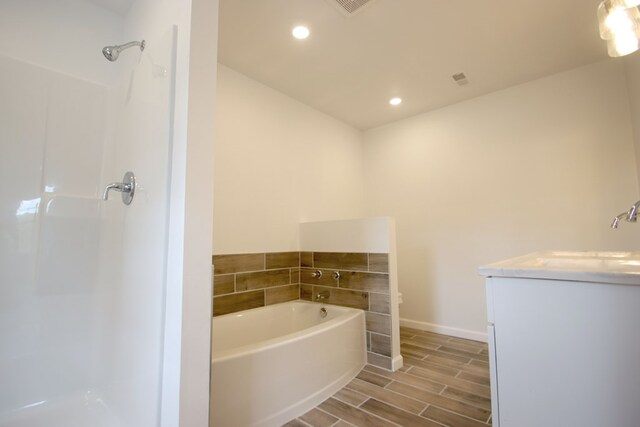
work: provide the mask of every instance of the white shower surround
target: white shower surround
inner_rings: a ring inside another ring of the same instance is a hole
[[[326,399],[353,379],[366,363],[365,318],[362,310],[298,301],[294,301],[216,317],[212,321],[213,350],[212,357],[212,411],[211,426],[243,426],[262,427],[279,426],[309,410]],[[325,307],[328,314],[324,319],[320,315],[320,307]]]
[[[193,157],[211,159],[204,131],[197,135],[204,143],[186,143],[191,11],[192,0],[136,0],[126,16],[120,16],[82,0],[28,0],[3,2],[0,6],[0,38],[11,43],[0,42],[0,92],[3,102],[0,133],[5,154],[0,161],[0,176],[12,182],[12,191],[0,198],[0,249],[0,338],[8,344],[0,352],[0,425],[129,426],[144,425],[186,425],[202,425],[207,418],[208,382],[208,345],[210,311],[207,260],[203,257],[200,268],[183,261],[185,251],[211,253],[210,242],[193,245],[191,227],[207,227],[191,218],[209,211],[207,199],[186,205],[197,185],[184,185]],[[104,184],[122,179],[125,170],[134,170],[141,186],[132,205],[125,208],[116,196],[105,203],[100,199]],[[141,37],[148,41],[144,54],[128,52],[115,63],[108,63],[100,53],[102,46]],[[185,282],[197,283],[198,290],[184,291]],[[152,72],[157,67],[166,67],[166,74]],[[201,193],[211,193],[204,183]]]

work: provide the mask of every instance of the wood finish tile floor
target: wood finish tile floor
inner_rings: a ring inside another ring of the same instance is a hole
[[[373,427],[382,426],[477,427],[491,425],[491,409],[489,379],[488,350],[485,343],[461,339],[403,327],[400,332],[401,338],[401,350],[404,360],[404,367],[393,373],[368,364],[353,381],[314,409],[284,425],[286,427],[343,427],[352,426]]]

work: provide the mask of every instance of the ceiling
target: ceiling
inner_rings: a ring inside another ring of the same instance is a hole
[[[599,39],[596,12],[598,0],[374,0],[357,14],[347,17],[327,0],[220,0],[219,62],[262,83],[359,129],[367,129],[562,71],[607,58],[605,43]],[[291,29],[300,23],[309,27],[312,35],[303,41],[291,38]],[[463,71],[471,82],[459,87],[450,76]],[[393,108],[387,101],[394,96],[402,97],[404,103]]]

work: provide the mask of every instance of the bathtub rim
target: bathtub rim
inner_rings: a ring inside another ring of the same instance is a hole
[[[360,309],[329,304],[319,303],[301,300],[291,301],[275,304],[223,315],[212,318],[212,342],[211,363],[218,362],[222,362],[232,358],[245,356],[253,353],[257,353],[271,349],[287,343],[299,341],[307,337],[314,336],[326,330],[335,328],[348,322],[361,314],[365,317],[365,311]],[[342,311],[342,314],[329,321],[322,323],[297,331],[254,343],[249,344],[223,351],[218,355],[214,356],[215,346],[215,341],[213,327],[213,321],[217,318],[237,316],[242,313],[263,311],[278,305],[283,305],[285,304],[292,305],[296,304],[307,305],[314,305],[320,308],[326,306],[334,307]]]

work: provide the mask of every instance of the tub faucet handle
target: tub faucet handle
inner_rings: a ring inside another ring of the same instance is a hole
[[[311,277],[316,278],[321,278],[323,274],[321,270],[317,270],[311,273]]]
[[[339,271],[335,271],[334,273],[333,271],[332,278],[335,280],[339,280],[341,276],[340,272]]]

